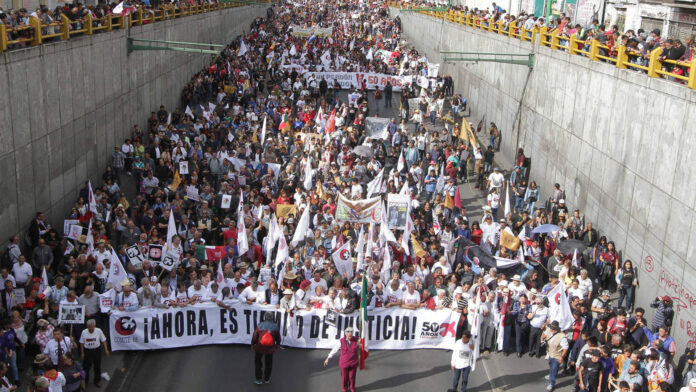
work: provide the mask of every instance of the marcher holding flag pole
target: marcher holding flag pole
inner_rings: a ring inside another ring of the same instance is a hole
[[[363,275],[361,287],[361,295],[360,316],[361,324],[360,331],[361,335],[360,342],[360,370],[365,369],[365,359],[369,356],[368,341],[368,305],[369,301],[368,296],[368,284],[366,275]]]

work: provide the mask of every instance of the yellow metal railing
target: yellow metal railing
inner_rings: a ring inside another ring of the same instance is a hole
[[[128,17],[110,14],[97,19],[88,14],[81,20],[70,20],[65,14],[61,14],[57,21],[44,25],[40,20],[33,16],[29,17],[29,24],[8,29],[5,24],[0,23],[0,53],[16,47],[37,46],[50,39],[69,40],[72,36],[85,35],[91,35],[97,32],[106,32],[116,29],[122,29],[128,26],[137,26],[209,12],[236,7],[245,6],[248,2],[241,0],[237,2],[221,2],[210,4],[199,4],[191,6],[183,5],[179,7],[167,5],[157,9],[144,9],[139,7]],[[267,2],[267,0],[253,0],[253,3]]]
[[[451,23],[459,24],[520,40],[555,50],[565,51],[572,55],[578,55],[586,57],[593,61],[602,61],[614,65],[618,68],[638,70],[654,78],[664,77],[686,85],[692,89],[696,89],[696,57],[690,61],[663,60],[659,57],[663,49],[658,47],[644,57],[639,53],[622,45],[607,46],[594,39],[583,41],[574,34],[570,36],[560,36],[556,30],[551,31],[545,26],[528,30],[513,20],[507,26],[501,21],[497,22],[468,13],[452,10],[447,12],[439,11],[414,11],[419,13],[443,19]],[[388,2],[389,6],[397,8],[412,8],[399,2]]]

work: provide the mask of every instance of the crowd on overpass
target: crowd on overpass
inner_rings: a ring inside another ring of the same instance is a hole
[[[693,33],[683,38],[666,36],[657,28],[647,31],[643,29],[629,29],[623,32],[619,31],[619,26],[608,21],[600,23],[599,19],[593,18],[588,24],[573,20],[573,16],[562,13],[545,17],[523,11],[515,15],[493,2],[488,9],[473,8],[466,6],[453,6],[448,8],[452,11],[458,11],[476,19],[477,26],[481,23],[486,29],[492,24],[497,26],[500,22],[505,33],[512,31],[515,35],[526,35],[526,39],[531,39],[533,30],[540,30],[545,26],[550,35],[558,35],[560,39],[559,45],[568,47],[571,36],[575,35],[578,42],[576,50],[588,52],[593,40],[597,40],[599,44],[599,55],[616,60],[620,46],[625,47],[629,63],[644,67],[648,66],[651,52],[658,48],[663,48],[659,58],[662,63],[662,70],[682,76],[688,76],[696,49]],[[418,6],[433,9],[443,7],[431,2],[409,2],[401,4],[408,6]],[[631,68],[641,72],[648,72],[643,68]],[[662,75],[674,81],[674,76]],[[679,83],[686,83],[683,79]]]
[[[86,182],[66,222],[49,222],[38,212],[25,236],[14,236],[2,259],[0,303],[4,313],[0,343],[2,390],[16,384],[29,356],[39,377],[32,382],[37,389],[76,391],[84,381],[100,384],[102,349],[108,355],[109,313],[149,307],[170,308],[212,301],[224,307],[232,301],[273,305],[287,311],[320,307],[348,314],[358,309],[365,276],[368,308],[450,309],[458,314],[457,340],[475,327],[480,350],[543,358],[546,352],[550,366],[549,390],[554,389],[559,370],[575,376],[577,388],[584,391],[624,390],[669,390],[692,383],[694,351],[687,351],[688,368],[676,369],[672,362],[680,351],[670,334],[674,311],[668,296],[641,307],[634,303],[639,280],[637,269],[577,210],[569,208],[561,184],[543,194],[530,177],[530,161],[520,149],[510,170],[500,170],[495,156],[500,134],[494,123],[473,125],[463,118],[467,101],[455,93],[453,80],[401,39],[401,21],[381,6],[306,1],[282,3],[251,24],[249,33],[230,43],[206,68],[194,75],[182,93],[182,108],[155,110],[144,130],[134,126],[130,137],[112,150],[111,163],[98,180]],[[482,211],[469,211],[462,206],[461,187],[475,186],[486,199]],[[403,196],[406,206],[392,214],[388,195]],[[379,111],[399,104],[399,118],[380,118]],[[649,321],[643,316],[648,305],[656,309]],[[467,368],[472,362],[456,360],[452,367]]]

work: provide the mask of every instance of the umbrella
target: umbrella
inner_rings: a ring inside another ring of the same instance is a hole
[[[536,234],[554,232],[562,230],[559,226],[551,224],[545,224],[537,227],[532,230],[532,234]]]
[[[557,247],[562,253],[567,255],[573,253],[576,249],[581,254],[587,247],[582,241],[575,239],[568,239],[566,240],[560,241]]]
[[[373,156],[373,152],[371,147],[363,145],[358,145],[360,146],[356,146],[353,150],[353,153],[359,156],[365,157],[366,158],[370,158]]]

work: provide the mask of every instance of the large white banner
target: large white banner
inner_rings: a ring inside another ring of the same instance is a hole
[[[321,80],[322,76],[328,83],[332,84],[337,81],[342,89],[349,89],[358,88],[364,79],[369,90],[373,90],[378,87],[383,91],[389,81],[392,86],[392,90],[395,92],[401,91],[401,86],[411,81],[411,77],[373,73],[351,72],[311,72],[306,75],[312,74],[316,80]]]
[[[347,326],[357,326],[358,312],[347,315],[339,314],[334,326],[326,321],[328,310],[319,309],[295,311],[293,316],[270,305],[249,305],[235,300],[229,302],[230,309],[223,308],[213,303],[198,304],[180,308],[163,309],[159,308],[145,308],[132,312],[113,311],[110,317],[110,331],[112,350],[149,350],[215,344],[250,344],[255,327],[262,321],[265,313],[272,312],[280,326],[282,345],[300,348],[330,349],[336,340],[342,337],[343,331]],[[398,308],[379,308],[369,311],[368,324],[369,349],[399,350],[425,348],[451,349],[454,343],[458,313],[446,309],[434,311],[428,310],[410,310]]]
[[[381,220],[382,208],[381,199],[379,196],[360,200],[351,200],[339,193],[336,212],[335,216],[338,221],[342,222],[375,223],[379,223]]]
[[[309,37],[313,35],[317,37],[327,37],[331,36],[332,32],[332,28],[322,28],[317,26],[307,27],[307,28],[295,25],[291,26],[293,31],[292,34],[294,36],[305,37]]]

